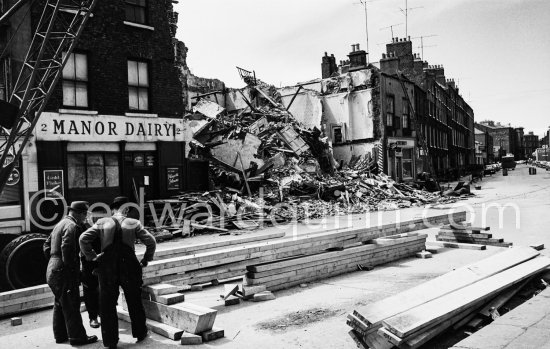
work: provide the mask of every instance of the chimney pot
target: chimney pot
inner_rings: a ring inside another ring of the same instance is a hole
[[[326,58],[328,55],[326,51],[325,52],[324,54]]]
[[[382,53],[382,58],[385,59],[386,59],[386,54],[384,53]]]
[[[411,39],[409,35],[408,37],[408,41],[412,40]]]
[[[358,52],[360,49],[360,44],[358,43],[356,44],[357,50]]]
[[[352,52],[355,52],[355,44],[353,44],[351,45],[352,49]]]

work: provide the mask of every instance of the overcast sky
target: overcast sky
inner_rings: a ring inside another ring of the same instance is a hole
[[[473,108],[476,121],[491,119],[542,135],[550,126],[550,0],[409,0],[408,33],[412,38],[414,50],[421,53],[419,36],[424,36],[424,59],[433,65],[438,64],[444,65],[446,77],[455,79],[463,96]],[[178,37],[189,49],[187,62],[194,75],[220,79],[229,87],[243,87],[235,66],[255,71],[258,78],[277,87],[317,78],[321,75],[321,58],[325,51],[335,55],[337,62],[346,59],[352,44],[359,43],[366,50],[365,11],[359,0],[181,0],[175,6],[180,15]],[[405,15],[399,10],[405,8],[405,0],[376,0],[367,2],[367,9],[370,61],[378,62],[392,36],[389,26],[393,25],[394,36],[405,37]]]

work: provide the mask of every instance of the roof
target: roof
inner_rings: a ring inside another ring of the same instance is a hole
[[[477,128],[473,129],[475,130],[475,134],[485,134],[485,132]]]

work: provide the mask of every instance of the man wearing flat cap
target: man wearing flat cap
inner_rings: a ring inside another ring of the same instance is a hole
[[[118,334],[118,320],[116,308],[120,285],[123,290],[128,307],[132,328],[132,335],[140,342],[147,337],[146,317],[141,299],[142,269],[153,258],[156,247],[156,242],[153,236],[143,228],[142,224],[136,219],[126,217],[130,206],[128,197],[116,197],[110,207],[113,213],[111,217],[100,219],[80,236],[80,249],[88,261],[94,260],[98,261],[98,273],[100,289],[100,315],[102,322],[101,326],[103,345],[110,348],[116,348],[119,339]],[[146,246],[146,252],[140,263],[135,254],[134,243],[137,238]],[[97,255],[92,246],[92,242],[97,239],[101,241],[101,253]]]
[[[82,345],[97,342],[97,336],[88,336],[82,322],[80,311],[79,275],[80,271],[79,246],[78,240],[88,213],[88,203],[81,201],[76,201],[71,203],[68,214],[57,224],[44,244],[43,250],[48,262],[46,278],[55,298],[53,314],[53,330],[56,343],[61,343],[69,341],[71,345]]]

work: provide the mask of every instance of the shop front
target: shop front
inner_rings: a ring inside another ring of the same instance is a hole
[[[70,115],[46,112],[36,130],[39,189],[44,189],[50,200],[55,201],[56,197],[63,196],[67,201],[84,200],[93,203],[109,203],[114,197],[122,195],[127,196],[134,202],[139,202],[140,191],[144,193],[144,200],[163,198],[176,194],[183,189],[183,178],[185,158],[185,143],[182,119],[89,115]]]
[[[397,181],[413,181],[416,177],[415,160],[416,156],[415,151],[415,142],[414,138],[392,137],[388,137],[387,156],[388,173],[391,178]]]

